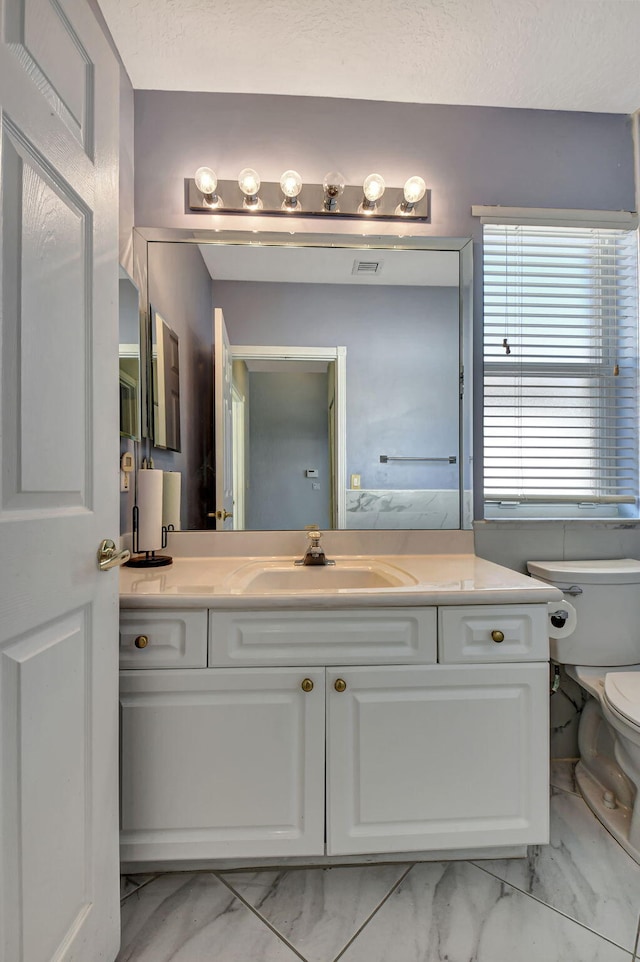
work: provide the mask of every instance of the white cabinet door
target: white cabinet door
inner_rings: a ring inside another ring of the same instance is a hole
[[[122,734],[122,811],[121,856],[123,861],[317,855],[324,852],[324,669],[241,669],[126,672],[121,673]],[[311,692],[301,688],[305,678],[314,683]]]
[[[327,854],[375,853],[541,843],[548,841],[548,665],[538,664],[521,665],[345,667],[327,669]],[[334,689],[338,679],[346,683],[344,691]]]

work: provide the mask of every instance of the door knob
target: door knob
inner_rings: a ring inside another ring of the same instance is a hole
[[[209,512],[207,516],[211,518],[215,518],[219,520],[225,520],[233,517],[233,513],[227,512],[226,509],[219,510],[213,512]]]
[[[116,545],[111,539],[106,539],[101,542],[100,548],[97,553],[98,567],[103,571],[126,563],[130,557],[130,553],[128,549],[124,549],[120,551],[116,551]]]
[[[302,690],[307,693],[312,691],[314,687],[314,684],[312,680],[308,678],[306,678],[302,681],[301,686]]]
[[[347,686],[345,681],[339,677],[335,682],[334,685],[335,690],[340,693],[345,691]]]

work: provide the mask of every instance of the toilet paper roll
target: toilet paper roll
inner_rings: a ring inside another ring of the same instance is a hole
[[[176,531],[181,529],[181,473],[173,471],[165,471],[163,474],[163,494],[162,523],[168,528],[171,524]]]
[[[555,639],[560,639],[568,637],[575,631],[577,623],[577,612],[573,605],[564,599],[560,601],[548,603],[548,633],[550,638]]]
[[[138,472],[137,483],[138,533],[137,543],[138,551],[143,552],[159,550],[162,546],[162,512],[163,490],[163,471],[151,469],[142,469]]]

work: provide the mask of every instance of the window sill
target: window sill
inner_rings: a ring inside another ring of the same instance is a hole
[[[591,516],[582,518],[536,518],[520,515],[511,515],[510,517],[488,518],[473,521],[472,525],[474,530],[494,528],[505,526],[516,526],[539,528],[543,526],[557,527],[559,522],[566,528],[579,527],[588,525],[606,530],[615,530],[640,528],[640,518],[600,518]]]

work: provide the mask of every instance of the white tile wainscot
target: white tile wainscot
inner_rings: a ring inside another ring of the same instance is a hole
[[[123,571],[121,577],[123,670],[121,674],[122,736],[122,859],[126,870],[272,864],[339,864],[345,861],[382,861],[410,855],[423,859],[524,854],[525,846],[549,841],[548,685],[547,602],[561,597],[556,589],[471,555],[337,557],[336,571],[400,571],[399,584],[386,588],[327,588],[307,570],[300,591],[289,576],[281,590],[247,590],[247,575],[262,563],[278,570],[292,564],[293,558],[180,558],[161,572]]]
[[[388,529],[457,529],[461,527],[460,510],[460,493],[457,489],[346,489],[346,528],[353,529],[381,530]],[[465,519],[472,517],[472,493],[466,490],[463,494],[463,515]]]

